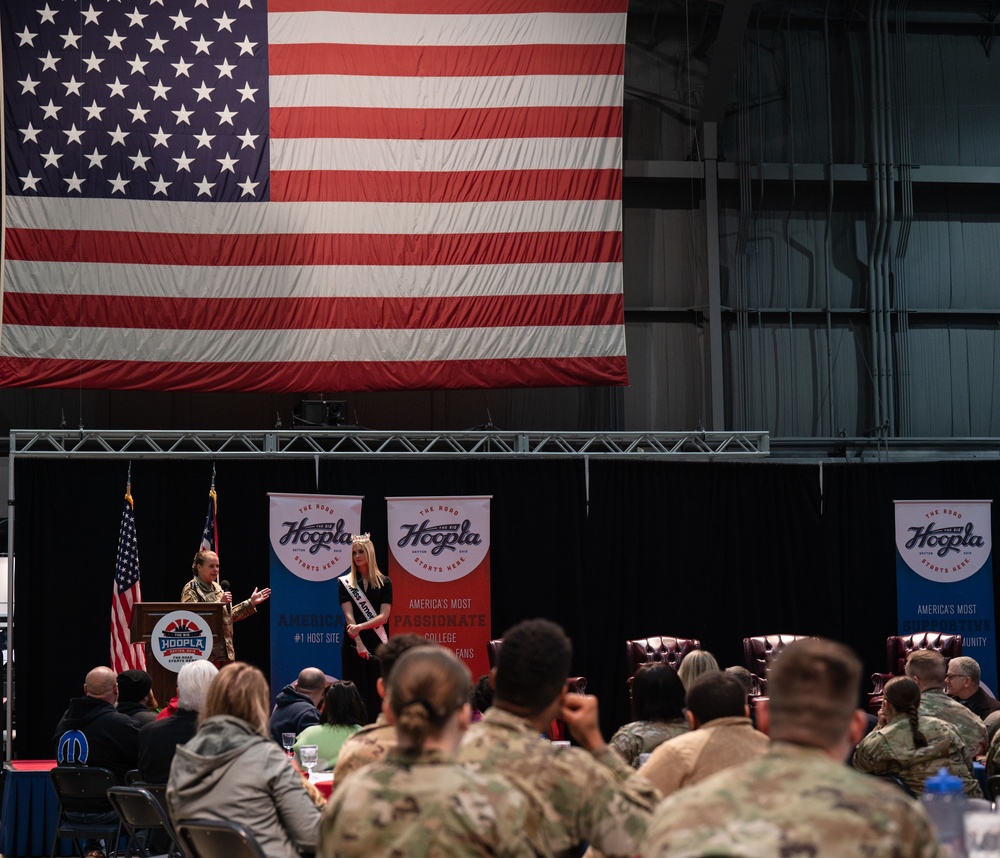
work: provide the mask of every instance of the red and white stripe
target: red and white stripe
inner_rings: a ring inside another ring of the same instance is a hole
[[[626,0],[272,0],[269,4],[271,114],[270,203],[194,203],[7,197],[0,385],[275,391],[627,384],[622,295],[621,136]]]

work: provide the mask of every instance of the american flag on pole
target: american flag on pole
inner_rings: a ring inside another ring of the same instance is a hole
[[[207,551],[218,552],[217,503],[217,496],[215,485],[214,474],[209,494],[209,501],[199,549],[201,551]]]
[[[6,217],[0,385],[119,389],[304,391],[627,384],[622,285],[621,137],[626,0],[93,0],[12,2],[0,8],[5,99]]]
[[[129,483],[126,492],[117,552],[112,600],[110,657],[112,669],[117,673],[130,669],[145,669],[146,665],[143,645],[130,643],[130,628],[134,605],[141,601],[140,578],[137,537],[132,496]]]

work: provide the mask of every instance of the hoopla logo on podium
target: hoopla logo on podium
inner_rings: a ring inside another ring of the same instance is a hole
[[[187,663],[208,658],[212,650],[214,639],[211,630],[205,627],[203,619],[191,611],[178,610],[166,614],[158,620],[151,634],[150,649],[159,663],[171,671],[177,672]]]
[[[967,579],[980,570],[991,556],[991,506],[989,502],[977,501],[914,501],[910,502],[897,502],[896,519],[896,546],[900,555],[911,570],[925,579],[942,583],[950,583]]]

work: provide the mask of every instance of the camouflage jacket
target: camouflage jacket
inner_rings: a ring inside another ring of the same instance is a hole
[[[659,793],[606,745],[593,755],[579,748],[555,746],[541,737],[528,721],[493,706],[485,714],[483,720],[471,726],[459,748],[459,759],[477,771],[503,774],[528,798],[529,806],[526,833],[540,856],[577,856],[581,844],[588,842],[607,856],[633,856],[645,832],[652,809],[660,798]]]
[[[891,774],[900,776],[915,796],[921,796],[927,778],[936,774],[942,767],[963,780],[965,795],[982,799],[982,792],[971,770],[971,758],[956,729],[941,719],[921,715],[918,719],[918,727],[929,743],[920,749],[914,746],[909,720],[906,715],[899,715],[885,726],[873,731],[863,738],[855,751],[853,765],[857,770],[879,775]]]
[[[627,723],[616,732],[609,743],[612,748],[617,751],[632,768],[638,769],[640,765],[640,755],[651,752],[664,742],[689,731],[689,725],[683,717],[669,721],[638,721]]]
[[[340,750],[334,772],[334,790],[346,776],[369,763],[382,760],[390,749],[396,746],[396,731],[394,726],[390,725],[384,715],[380,713],[374,723],[366,726],[346,740]]]
[[[322,812],[317,858],[349,858],[353,856],[404,856],[408,858],[473,858],[477,856],[503,856],[507,858],[529,858],[536,855],[524,832],[527,801],[500,776],[476,774],[457,763],[453,756],[433,751],[411,751],[392,748],[383,760],[362,767],[353,774],[346,789],[338,789]]]
[[[987,731],[984,722],[961,703],[951,698],[938,688],[922,692],[919,710],[919,714],[940,719],[950,724],[957,730],[972,758],[986,751]]]
[[[214,663],[234,662],[235,658],[232,624],[256,613],[256,608],[249,598],[241,602],[232,604],[229,611],[223,611],[223,635],[221,640],[217,636],[213,641],[211,658]],[[200,602],[221,602],[224,591],[218,583],[213,581],[208,586],[196,576],[182,588],[181,603]]]
[[[695,858],[699,856],[738,856],[742,858],[772,858],[783,855],[810,855],[831,858],[931,858],[938,855],[936,836],[924,810],[898,787],[860,773],[830,757],[824,750],[774,741],[767,755],[722,771],[699,784],[683,789],[665,799],[657,808],[639,853],[642,858]]]

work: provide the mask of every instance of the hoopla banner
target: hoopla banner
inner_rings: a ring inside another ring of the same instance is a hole
[[[421,497],[387,498],[389,573],[393,583],[393,604],[390,622],[391,634],[413,633],[446,646],[468,665],[474,677],[487,673],[489,669],[486,645],[490,638],[491,599],[490,594],[490,496],[467,497]]]
[[[983,684],[998,694],[993,592],[991,500],[964,501],[895,501],[895,530],[897,562],[897,601],[899,634],[911,634],[932,631],[962,635],[962,654],[974,658],[980,665]]]
[[[351,560],[351,535],[360,532],[362,496],[300,495],[269,493],[270,513],[269,521],[271,609],[271,685],[272,699],[284,686],[293,682],[304,667],[318,667],[330,676],[341,676],[341,643],[344,626],[343,614],[338,599],[338,577],[349,571]]]

